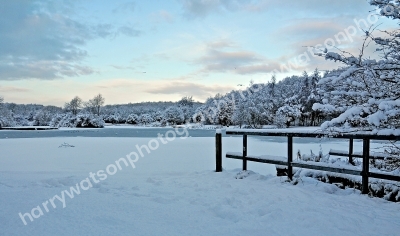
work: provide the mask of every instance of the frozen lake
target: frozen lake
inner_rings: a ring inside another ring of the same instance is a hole
[[[0,140],[0,220],[0,235],[208,235],[212,232],[217,235],[267,235],[306,235],[397,235],[400,228],[399,220],[400,208],[398,204],[360,194],[358,190],[348,189],[343,190],[333,185],[322,183],[310,178],[302,178],[301,184],[296,185],[286,182],[284,177],[275,177],[275,165],[249,163],[248,178],[237,179],[242,161],[223,158],[223,172],[215,173],[215,145],[213,137],[204,137],[177,138],[164,143],[157,138],[133,137],[122,138],[108,137],[53,137],[48,138],[9,138]],[[284,139],[270,141],[249,137],[249,154],[259,154],[286,155],[286,143]],[[311,143],[295,143],[294,150],[300,149],[305,152],[322,150],[346,148],[344,140],[321,144],[318,139]],[[241,151],[242,137],[223,137],[223,155],[228,151]],[[155,142],[158,148],[153,148],[136,159],[133,168],[132,163],[118,160],[127,160],[127,154],[134,152],[139,153],[142,146],[154,147]],[[105,129],[100,131],[129,132],[145,135],[156,134],[157,129],[127,130]],[[188,130],[191,136],[207,132],[213,136],[214,130]],[[88,134],[102,134],[94,129],[89,132],[78,131],[74,136],[82,136],[80,132]],[[162,129],[160,134],[166,134],[170,129]],[[360,148],[358,141],[354,148]]]
[[[63,137],[133,137],[150,138],[157,137],[158,133],[163,134],[170,130],[174,130],[174,128],[161,128],[121,127],[117,127],[95,128],[70,128],[72,129],[64,128],[57,130],[0,130],[0,139],[9,138],[40,138]],[[215,130],[195,129],[188,130],[191,137],[211,137],[215,136]]]

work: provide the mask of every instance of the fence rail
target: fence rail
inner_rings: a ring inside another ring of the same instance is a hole
[[[362,158],[363,160],[361,170],[354,167],[341,167],[331,166],[318,162],[293,161],[293,137],[299,138],[310,137],[320,137],[327,136],[323,133],[319,132],[295,132],[289,129],[286,131],[270,129],[258,131],[252,130],[227,130],[226,135],[242,135],[243,139],[243,146],[242,153],[234,152],[226,152],[226,158],[239,159],[243,161],[242,168],[243,170],[247,170],[247,161],[249,161],[287,166],[287,174],[289,179],[292,179],[293,175],[293,167],[311,169],[339,173],[362,176],[362,193],[365,194],[369,192],[368,185],[368,181],[369,177],[395,181],[400,181],[400,176],[382,173],[370,172],[369,167],[369,159],[384,159],[388,156],[380,153],[370,153],[370,140],[383,140],[398,141],[400,140],[400,136],[390,135],[383,135],[371,134],[367,132],[347,133],[328,137],[336,139],[349,139],[349,152],[343,151],[331,150],[331,155],[345,156],[349,157],[349,162],[353,164],[353,158]],[[251,156],[247,155],[248,148],[247,147],[247,135],[256,136],[273,136],[278,137],[287,136],[287,156],[283,157],[267,155],[261,156]],[[222,171],[222,137],[220,129],[216,135],[216,172]],[[354,139],[363,139],[363,151],[360,153],[353,153],[353,143]]]

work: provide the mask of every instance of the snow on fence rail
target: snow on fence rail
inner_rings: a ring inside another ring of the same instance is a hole
[[[369,191],[368,186],[368,177],[389,180],[400,181],[400,176],[382,173],[372,172],[369,171],[369,159],[383,159],[388,156],[383,153],[370,153],[370,140],[383,140],[400,141],[400,134],[389,132],[378,133],[368,132],[360,132],[344,133],[337,135],[328,135],[330,138],[349,139],[349,151],[331,150],[330,155],[345,156],[349,157],[349,162],[353,163],[353,158],[363,158],[362,169],[350,166],[333,166],[329,164],[318,162],[293,161],[293,137],[321,137],[326,136],[326,134],[315,129],[309,129],[305,130],[297,129],[279,129],[257,130],[226,130],[227,135],[243,135],[243,153],[233,152],[226,152],[226,158],[230,158],[243,160],[242,170],[247,170],[247,161],[251,161],[265,163],[287,166],[287,175],[290,180],[293,176],[293,167],[295,167],[340,173],[362,176],[362,193],[366,195]],[[260,156],[251,156],[247,155],[247,135],[260,136],[287,136],[287,157],[266,155]],[[216,172],[222,171],[222,137],[221,132],[216,132]],[[359,153],[353,153],[353,139],[363,139],[363,151]]]

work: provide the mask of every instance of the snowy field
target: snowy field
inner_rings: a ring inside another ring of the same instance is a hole
[[[58,137],[60,138],[0,139],[0,235],[342,235],[400,235],[400,204],[366,196],[352,189],[342,190],[337,187],[305,178],[297,185],[288,184],[283,177],[275,177],[275,166],[249,162],[250,175],[242,179],[235,178],[240,171],[241,161],[223,158],[224,173],[215,173],[214,139],[207,137],[190,137],[183,139],[121,138]],[[268,142],[249,137],[249,154],[286,155],[286,143]],[[240,151],[242,139],[238,137],[223,137],[223,151]],[[311,147],[316,154],[319,150],[319,143],[303,143],[294,145],[294,151],[310,152]],[[321,143],[324,152],[334,149],[346,149],[346,142]],[[143,157],[135,145],[149,147],[150,154],[142,147]],[[355,142],[355,151],[360,150],[361,142]]]

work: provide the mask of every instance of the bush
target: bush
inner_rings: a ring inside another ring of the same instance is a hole
[[[44,110],[40,110],[34,117],[33,122],[33,126],[48,126],[50,122],[52,119],[52,115],[49,111],[42,109]]]
[[[80,127],[97,128],[103,128],[104,126],[104,120],[98,116],[97,115],[87,114],[78,114],[76,117],[77,122],[76,123],[76,127]]]
[[[107,123],[118,124],[124,123],[127,121],[118,113],[113,113],[115,114],[107,115],[103,116],[103,120]]]
[[[69,127],[73,128],[77,127],[98,128],[103,128],[104,126],[104,120],[99,117],[100,116],[89,114],[79,114],[75,116],[70,113],[62,115],[58,115],[52,119],[49,125],[53,127]]]
[[[30,123],[24,116],[20,115],[14,115],[14,119],[17,126],[30,126]]]
[[[184,120],[184,116],[183,112],[180,108],[175,106],[170,106],[172,107],[167,108],[164,113],[164,120],[170,124],[174,125],[178,125],[183,124]]]
[[[138,116],[135,114],[130,114],[126,120],[126,123],[131,124],[138,124],[138,120],[139,120]]]
[[[140,115],[138,119],[139,121],[139,123],[144,124],[144,125],[152,123],[154,121],[152,117],[148,114],[143,114],[141,115]]]
[[[8,110],[0,108],[0,127],[11,127],[16,125],[16,123],[13,118],[12,116],[12,112]]]

